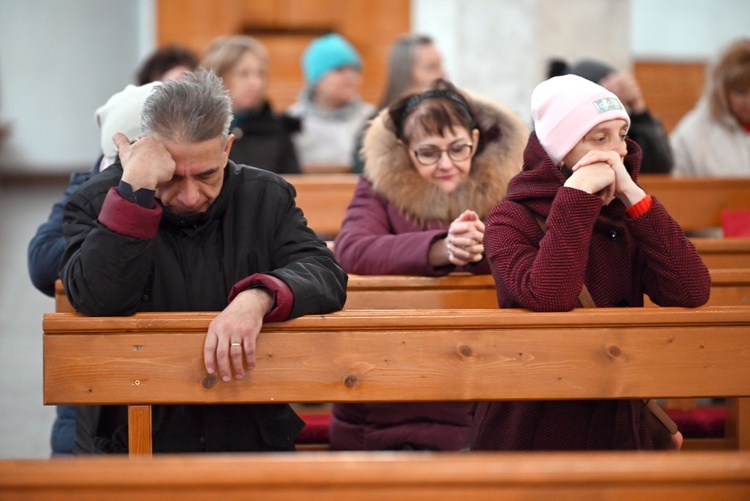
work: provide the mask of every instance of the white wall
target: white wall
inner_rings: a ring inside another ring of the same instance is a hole
[[[631,0],[633,9],[632,34],[632,45],[633,55],[640,59],[698,60],[704,61],[713,57],[730,42],[737,38],[750,36],[750,1],[746,0]]]
[[[0,174],[11,173],[40,174],[90,169],[99,153],[98,131],[94,119],[94,111],[112,95],[133,81],[133,76],[141,55],[151,48],[143,46],[154,43],[148,32],[154,26],[148,19],[153,16],[149,1],[91,0],[1,0],[0,5],[0,122],[10,126],[11,133],[0,146]]]
[[[552,57],[561,57],[572,61],[583,56],[598,57],[616,64],[626,64],[629,60],[629,0],[412,0],[413,30],[431,35],[445,57],[446,68],[452,81],[461,87],[467,87],[504,102],[530,122],[529,103],[532,90],[546,75],[548,60]]]
[[[457,85],[469,87],[506,103],[528,121],[530,95],[535,85],[545,78],[547,61],[553,56],[573,62],[583,58],[600,59],[620,69],[630,69],[634,60],[707,60],[732,40],[741,36],[750,37],[750,0],[412,0],[412,22],[414,31],[426,33],[433,37],[444,55],[449,76]]]

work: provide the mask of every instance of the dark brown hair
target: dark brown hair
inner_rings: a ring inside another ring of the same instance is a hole
[[[180,66],[184,66],[193,71],[198,68],[199,63],[196,55],[186,48],[174,45],[170,45],[157,50],[148,57],[141,65],[137,71],[136,78],[138,85],[144,85],[151,82],[162,80],[163,75],[173,68]]]
[[[474,128],[479,128],[473,112],[467,101],[452,84],[442,79],[437,79],[430,90],[417,94],[408,95],[398,100],[388,111],[394,133],[398,139],[408,144],[417,129],[426,135],[436,135],[443,136],[446,129],[454,133],[454,127],[462,126],[470,133]],[[483,148],[483,135],[480,129],[479,145],[475,145],[477,153]]]

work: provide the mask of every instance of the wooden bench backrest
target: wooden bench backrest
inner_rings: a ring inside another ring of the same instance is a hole
[[[297,194],[296,203],[303,211],[309,226],[323,239],[333,239],[338,233],[347,208],[353,196],[355,187],[360,175],[352,174],[300,174],[282,176],[295,187]]]
[[[458,274],[441,277],[397,276],[373,276],[349,275],[346,309],[421,309],[487,309],[498,308],[494,281],[491,275],[463,275]],[[712,288],[708,306],[750,305],[750,268],[745,269],[711,269]],[[70,312],[74,311],[66,297],[60,280],[56,282],[55,312]],[[646,296],[646,307],[655,305]]]
[[[202,353],[203,341],[214,312],[142,313],[129,317],[87,317],[69,313],[46,314],[44,320],[44,404],[129,404],[131,454],[151,454],[151,404],[212,403],[449,401],[549,399],[590,399],[715,396],[750,397],[750,307],[718,307],[694,309],[666,308],[578,310],[574,313],[535,313],[523,310],[347,310],[328,315],[311,316],[265,326],[257,345],[257,366],[248,379],[224,383],[204,371]],[[747,409],[741,406],[743,428],[736,430],[738,447],[749,447]]]
[[[728,268],[741,268],[750,269],[750,238],[692,238],[690,239],[706,265],[709,269]]]
[[[680,225],[685,233],[709,227],[721,227],[721,211],[727,209],[737,209],[750,210],[750,178],[675,178],[668,175],[651,175],[639,176],[639,183],[646,192],[656,197]]]
[[[141,313],[128,317],[87,317],[77,314],[53,313],[44,316],[44,403],[49,404],[97,404],[328,402],[554,399],[724,396],[750,396],[750,307],[706,307],[702,308],[587,309],[561,313],[537,313],[521,310],[350,310],[327,315],[310,316],[264,327],[258,342],[258,366],[246,380],[224,383],[204,371],[202,355],[203,341],[214,312]]]
[[[392,276],[373,276],[349,275],[346,309],[383,309],[420,308],[437,309],[441,308],[466,309],[486,309],[497,308],[497,301],[495,284],[492,275],[471,275],[458,274],[441,277],[427,277],[396,275]],[[739,306],[750,305],[750,269],[720,269],[710,269],[712,285],[708,306]],[[652,307],[657,306],[645,296],[645,305]]]
[[[738,178],[675,178],[668,175],[658,175],[653,174],[639,176],[639,184],[650,194],[654,196],[661,202],[680,225],[684,231],[689,232],[703,228],[721,226],[721,210],[726,209],[750,209],[750,179]],[[283,176],[294,185],[297,191],[297,205],[303,209],[309,224],[322,238],[333,238],[338,232],[346,210],[352,198],[359,176],[355,174],[304,174]]]
[[[220,499],[229,501],[245,499],[329,501],[342,499],[363,501],[410,500],[452,501],[458,499],[527,500],[562,500],[605,499],[609,501],[655,500],[750,499],[750,452],[685,452],[678,454],[646,454],[634,452],[542,453],[461,453],[371,452],[366,453],[326,453],[203,455],[161,456],[149,460],[118,457],[81,457],[70,460],[24,460],[0,461],[0,497],[7,499],[55,500],[60,499],[155,500],[178,500]]]

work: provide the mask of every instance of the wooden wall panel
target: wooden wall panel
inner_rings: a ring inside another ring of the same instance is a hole
[[[645,99],[652,113],[660,117],[667,131],[671,131],[683,115],[692,109],[702,93],[704,82],[705,62],[636,61],[634,67],[634,73],[639,82]]]
[[[246,33],[259,39],[267,46],[270,56],[269,96],[277,109],[282,109],[294,102],[304,83],[299,59],[307,44],[314,38],[331,31],[337,31],[350,40],[361,53],[364,65],[362,94],[366,101],[378,102],[386,76],[387,55],[393,40],[410,30],[410,3],[406,0],[214,0],[207,2],[200,0],[157,0],[157,38],[159,46],[171,43],[183,44],[202,56],[216,36]]]
[[[157,0],[157,45],[180,44],[193,50],[201,57],[216,36],[226,34],[239,33],[244,19],[237,13],[243,13],[243,0],[213,0],[209,2],[202,0]]]

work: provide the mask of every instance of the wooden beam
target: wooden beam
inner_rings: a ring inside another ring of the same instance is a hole
[[[246,379],[224,383],[204,371],[202,355],[203,340],[214,312],[143,313],[128,317],[86,317],[75,314],[46,314],[44,321],[44,400],[46,404],[135,404],[186,403],[420,401],[732,396],[750,396],[750,309],[743,307],[709,307],[696,309],[666,308],[577,310],[573,313],[533,313],[522,310],[351,310],[267,325],[259,338],[257,368]]]
[[[356,499],[360,501],[421,500],[439,501],[461,499],[526,500],[557,499],[561,500],[604,499],[610,501],[653,500],[750,499],[750,453],[724,452],[645,453],[641,452],[527,453],[420,453],[400,452],[328,453],[313,452],[292,454],[265,453],[258,454],[158,456],[152,459],[130,459],[119,457],[80,457],[62,460],[0,460],[0,496],[4,499],[54,500],[58,499],[167,500],[243,499],[326,501],[337,499]]]

